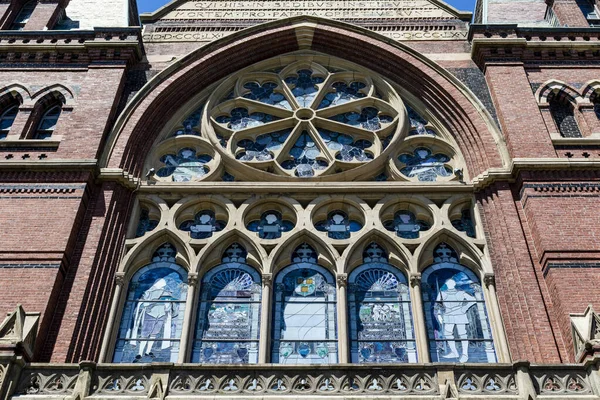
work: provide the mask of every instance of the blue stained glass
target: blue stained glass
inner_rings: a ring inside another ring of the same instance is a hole
[[[387,174],[383,173],[381,173],[373,178],[374,181],[379,181],[379,182],[383,181],[387,181],[388,179],[388,178]]]
[[[152,259],[152,263],[140,269],[132,278],[127,294],[113,359],[117,363],[144,362],[176,362],[178,358],[179,344],[185,312],[185,302],[187,294],[187,273],[183,268],[175,263],[175,248],[167,242],[157,250]]]
[[[273,91],[278,87],[278,84],[274,82],[266,82],[261,85],[257,82],[249,82],[244,85],[244,88],[248,89],[250,92],[243,95],[244,98],[258,101],[263,103],[290,110],[293,108],[282,93]]]
[[[434,260],[435,264],[425,270],[422,275],[422,286],[423,304],[426,320],[431,360],[435,362],[441,361],[466,363],[464,362],[493,363],[497,361],[481,285],[476,275],[465,266],[458,264],[458,257],[455,251],[446,244],[441,242],[434,251]]]
[[[417,220],[414,214],[408,211],[397,211],[393,220],[384,221],[384,227],[390,231],[395,231],[398,236],[407,239],[415,239],[419,237],[419,232],[430,229],[430,224],[422,220]]]
[[[301,107],[310,107],[319,90],[317,85],[324,82],[324,78],[317,76],[313,77],[313,71],[307,69],[297,70],[297,76],[291,76],[286,78],[285,81],[291,88],[293,94]]]
[[[379,115],[379,109],[372,107],[367,107],[362,109],[361,113],[353,112],[348,112],[343,114],[339,114],[329,118],[331,120],[354,126],[358,126],[368,130],[373,131],[380,129],[382,123],[387,124],[391,123],[394,119],[390,116],[386,115]]]
[[[458,230],[466,233],[470,237],[475,238],[476,235],[474,223],[471,215],[471,211],[468,209],[466,209],[461,212],[461,219],[455,219],[451,221],[452,225]]]
[[[411,128],[417,128],[421,126],[427,125],[428,121],[426,120],[412,108],[410,106],[406,106]]]
[[[249,114],[247,109],[242,107],[231,109],[230,115],[218,116],[216,119],[217,122],[223,124],[227,123],[227,127],[235,131],[258,126],[274,121],[278,120],[281,118],[265,113],[257,112]]]
[[[202,117],[204,105],[202,105],[184,120],[182,124],[184,128],[183,131],[177,131],[175,136],[184,135],[182,134],[189,135],[195,135],[199,136],[200,134],[193,128],[197,127]]]
[[[167,177],[172,176],[172,180],[176,182],[186,182],[204,176],[209,172],[209,168],[205,164],[211,161],[212,157],[206,154],[197,155],[195,150],[191,148],[183,148],[176,154],[167,154],[161,157],[160,161],[166,165],[159,169],[156,174],[160,177]]]
[[[225,148],[227,147],[228,139],[221,135],[217,133],[216,135],[219,140],[219,144],[223,147]]]
[[[362,228],[362,224],[359,222],[354,220],[350,220],[345,212],[337,210],[336,211],[330,212],[326,220],[315,223],[315,228],[320,231],[324,232],[328,232],[328,237],[335,239],[346,239],[350,238],[352,232],[357,232]]]
[[[398,160],[406,165],[399,171],[409,177],[417,177],[419,181],[436,181],[438,176],[447,177],[452,175],[452,170],[444,164],[450,161],[450,157],[444,154],[437,154],[433,155],[430,149],[423,147],[415,149],[413,154],[403,154],[399,156]]]
[[[288,153],[293,159],[284,161],[281,165],[284,169],[290,170],[295,169],[295,174],[300,177],[311,177],[315,175],[315,171],[325,169],[328,165],[327,161],[317,159],[321,154],[321,153],[314,140],[307,131],[303,131],[298,138],[296,142]]]
[[[254,363],[258,362],[258,347],[261,291],[260,276],[254,269],[242,262],[228,262],[214,268],[206,274],[202,282],[202,289],[192,356],[192,361],[213,364]]]
[[[292,221],[284,220],[279,212],[275,211],[268,211],[263,213],[260,220],[251,221],[247,227],[249,231],[257,232],[261,239],[275,239],[280,238],[283,232],[291,231],[295,225]]]
[[[351,136],[349,135],[323,129],[319,129],[319,133],[323,141],[329,149],[336,152],[336,159],[347,162],[357,161],[362,162],[367,162],[373,159],[373,155],[369,152],[365,152],[365,149],[372,146],[372,142],[362,139],[356,140]]]
[[[394,134],[392,133],[381,140],[382,144],[382,148],[385,149],[386,149],[393,138],[394,136]]]
[[[293,258],[295,263],[283,269],[275,279],[272,357],[272,363],[289,364],[328,364],[337,362],[336,290],[333,276],[324,268],[316,264],[316,252],[306,244],[302,244],[294,253]],[[296,262],[300,258],[308,261]]]
[[[185,231],[190,232],[190,237],[194,239],[205,239],[211,237],[214,232],[218,232],[224,229],[226,225],[226,221],[217,220],[213,211],[209,210],[199,211],[195,216],[193,220],[186,220],[180,224],[179,229]]]
[[[141,211],[138,225],[135,238],[143,236],[147,232],[149,232],[155,229],[159,222],[159,221],[150,218],[149,214],[149,210],[145,208],[142,208]]]
[[[235,177],[229,173],[228,172],[224,172],[222,176],[222,181],[227,182],[233,182],[235,181]]]
[[[273,151],[280,151],[291,132],[291,129],[288,129],[258,136],[255,141],[248,139],[243,139],[237,142],[237,146],[245,149],[236,155],[236,159],[243,161],[266,161],[274,159]]]
[[[408,136],[415,136],[422,135],[437,136],[436,132],[432,129],[422,126],[418,128],[413,130],[409,130]]]
[[[365,93],[360,92],[360,90],[365,88],[367,84],[357,81],[353,81],[348,84],[345,82],[336,82],[332,84],[333,91],[329,92],[319,104],[318,109],[327,108],[325,107],[340,105],[357,99],[366,97]]]

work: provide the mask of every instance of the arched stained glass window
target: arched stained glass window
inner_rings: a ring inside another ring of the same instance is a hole
[[[210,270],[203,278],[202,282],[195,337],[192,354],[192,362],[220,364],[258,363],[258,349],[261,295],[261,279],[256,270],[246,264],[246,251],[238,244],[233,244],[225,253],[222,264]]]
[[[441,243],[434,251],[434,264],[426,269],[422,275],[422,290],[424,311],[428,334],[431,362],[461,362],[492,363],[497,361],[481,285],[476,275],[468,268],[459,264],[456,252],[445,243]]]
[[[35,135],[35,139],[47,139],[51,137],[56,127],[57,123],[62,111],[61,107],[58,105],[54,105],[47,109],[40,120],[37,127]]]
[[[182,325],[185,312],[185,303],[187,295],[187,272],[175,262],[176,251],[173,245],[166,243],[154,253],[151,264],[145,266],[135,273],[130,281],[112,362],[118,363],[145,362],[176,362],[179,354]]]
[[[350,274],[349,279],[348,299],[351,347],[351,362],[356,363],[404,363],[417,361],[416,346],[411,310],[409,290],[405,276],[396,268],[388,264],[388,259],[384,249],[375,243],[371,243],[364,252],[363,259],[364,263]]]
[[[280,271],[275,281],[275,295],[273,322],[272,362],[283,364],[324,364],[337,362],[336,289],[334,279],[331,273],[317,264],[317,254],[309,245],[303,244],[296,249],[292,256],[293,264]]]

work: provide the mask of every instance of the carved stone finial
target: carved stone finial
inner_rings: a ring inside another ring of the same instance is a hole
[[[414,273],[410,275],[410,283],[411,287],[415,287],[420,286],[421,282],[421,273]]]
[[[491,273],[486,273],[484,276],[483,280],[486,287],[493,286],[495,286],[495,275]]]
[[[120,286],[118,287],[123,287],[125,283],[125,273],[123,272],[117,272],[116,274],[115,272],[114,282],[115,280],[115,285]]]
[[[189,286],[196,287],[198,284],[198,274],[194,272],[189,272],[188,275],[187,279],[188,283]]]
[[[269,273],[266,273],[262,274],[262,281],[265,286],[272,287],[273,281],[273,274]]]
[[[348,282],[348,275],[344,273],[342,274],[338,274],[336,275],[337,285],[340,287],[346,287]]]

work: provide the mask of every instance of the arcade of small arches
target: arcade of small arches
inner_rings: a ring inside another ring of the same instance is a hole
[[[459,254],[446,242],[439,242],[431,251],[432,264],[423,269],[418,280],[416,275],[407,275],[407,270],[391,264],[389,255],[385,247],[374,241],[363,245],[360,264],[346,274],[334,274],[319,262],[320,256],[310,243],[304,242],[294,248],[286,265],[274,274],[262,274],[249,263],[247,250],[241,243],[233,242],[223,251],[219,264],[207,270],[201,277],[189,272],[178,260],[176,246],[168,242],[157,248],[148,264],[133,272],[115,304],[120,304],[118,329],[113,334],[107,362],[126,363],[162,361],[213,364],[240,364],[266,362],[285,364],[332,364],[340,362],[365,363],[469,362],[494,363],[501,357],[495,344],[503,339],[495,337],[501,329],[493,329],[490,311],[494,312],[495,296],[488,286],[481,284],[481,275],[461,263]]]

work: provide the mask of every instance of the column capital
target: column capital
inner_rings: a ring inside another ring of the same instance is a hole
[[[123,272],[116,272],[115,274],[114,281],[116,286],[123,287],[125,283],[125,273]]]
[[[262,276],[262,281],[263,285],[270,287],[272,287],[273,281],[273,274],[271,273],[263,273]]]
[[[421,273],[411,273],[409,277],[411,287],[419,287],[421,283],[422,278]]]
[[[195,272],[190,272],[189,274],[188,272],[187,282],[189,286],[193,286],[194,287],[198,286],[199,281],[198,280],[198,274]]]
[[[495,275],[492,273],[485,273],[483,279],[484,283],[486,287],[493,286],[495,287]]]
[[[339,287],[346,287],[348,282],[348,274],[344,273],[339,273],[341,274],[336,274],[336,278],[337,284]]]

